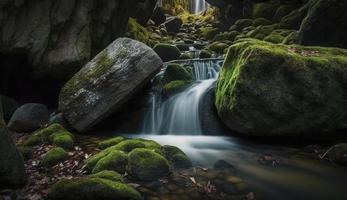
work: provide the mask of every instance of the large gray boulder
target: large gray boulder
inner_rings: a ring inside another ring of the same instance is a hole
[[[116,111],[142,88],[159,71],[163,64],[160,58],[151,48],[140,42],[127,38],[119,38],[111,44],[78,72],[62,89],[60,93],[59,104],[59,109],[63,114],[67,121],[78,131],[83,132],[87,130]]]
[[[34,103],[29,103],[23,105],[17,109],[11,118],[8,124],[8,128],[13,131],[16,132],[30,132],[35,130],[46,125],[48,123],[49,119],[49,111],[45,105]]]
[[[23,186],[26,183],[27,177],[25,173],[24,164],[23,158],[17,150],[14,142],[9,131],[7,129],[3,120],[2,102],[0,97],[0,162],[0,189],[19,188]]]
[[[229,128],[243,134],[257,136],[290,136],[294,137],[313,136],[317,137],[318,133],[327,133],[347,128],[347,106],[346,102],[347,92],[347,50],[334,48],[277,45],[256,40],[249,40],[234,44],[230,48],[218,80],[216,98],[215,102],[220,118]]]

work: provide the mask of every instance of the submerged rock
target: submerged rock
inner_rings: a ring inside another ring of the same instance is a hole
[[[235,44],[230,47],[217,84],[216,97],[215,103],[220,117],[225,124],[231,129],[247,135],[262,136],[294,136],[316,132],[327,132],[347,128],[347,106],[346,101],[347,89],[347,50],[333,48],[329,48],[277,45],[256,40],[246,40]]]
[[[105,178],[77,178],[75,179],[67,180],[63,180],[54,185],[48,195],[48,199],[51,200],[102,200],[142,200],[141,194],[131,187],[123,183],[117,181],[113,181]]]
[[[8,125],[9,129],[16,132],[30,132],[42,127],[48,123],[49,119],[49,112],[46,106],[41,104],[33,103],[29,103],[23,105],[17,109],[11,118]]]
[[[85,132],[96,124],[115,112],[128,100],[134,96],[162,67],[162,62],[158,55],[150,48],[143,43],[126,38],[120,38],[116,40],[84,67],[64,86],[60,93],[59,104],[59,108],[68,122],[77,130],[81,132]]]

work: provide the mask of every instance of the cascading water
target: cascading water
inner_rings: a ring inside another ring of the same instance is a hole
[[[204,0],[191,0],[191,12],[195,14],[197,14],[201,12],[206,10],[208,8],[209,4]]]
[[[184,135],[198,135],[202,134],[201,122],[199,114],[199,109],[200,103],[206,92],[215,82],[218,75],[218,71],[220,70],[220,66],[217,60],[194,60],[192,64],[192,75],[195,82],[192,86],[162,102],[161,91],[161,87],[159,86],[154,87],[151,100],[151,108],[146,117],[143,132],[147,134],[161,134]]]

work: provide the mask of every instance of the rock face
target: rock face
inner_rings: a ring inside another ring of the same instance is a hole
[[[229,128],[244,134],[258,136],[293,136],[318,132],[326,132],[347,128],[347,106],[346,101],[347,89],[347,50],[330,48],[277,45],[256,40],[247,40],[231,46],[218,81],[216,99],[215,103],[220,117]]]
[[[115,39],[124,33],[131,11],[138,2],[137,0],[87,0],[83,1],[69,0],[63,0],[59,1],[51,0],[39,1],[41,0],[23,1],[8,0],[0,2],[0,52],[8,54],[15,54],[19,51],[23,53],[28,57],[28,61],[34,66],[34,74],[38,77],[44,77],[48,76],[56,78],[66,77],[70,77],[82,67],[91,57],[104,48]]]
[[[9,129],[16,132],[30,132],[35,130],[43,126],[48,123],[49,119],[49,112],[46,106],[41,104],[33,103],[27,103],[29,104],[25,104],[17,109],[11,118],[8,125]]]
[[[303,23],[300,30],[300,40],[301,44],[305,45],[309,45],[326,46],[347,48],[347,21],[345,20],[347,17],[347,13],[345,12],[347,8],[347,0],[316,0],[314,4],[311,7],[308,14]]]
[[[27,178],[25,172],[24,166],[24,162],[22,157],[17,150],[14,142],[11,137],[10,133],[5,126],[3,119],[1,97],[0,99],[0,161],[1,159],[0,166],[0,189],[19,188],[23,186],[26,182]]]
[[[163,64],[158,55],[150,48],[144,44],[127,38],[119,38],[111,44],[78,72],[63,88],[60,93],[59,105],[59,109],[63,114],[67,121],[78,131],[83,132],[87,130],[116,111],[141,88],[159,71]]]

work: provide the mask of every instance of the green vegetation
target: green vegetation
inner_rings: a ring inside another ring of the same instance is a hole
[[[128,157],[127,154],[121,151],[114,150],[104,157],[99,160],[95,166],[92,172],[93,174],[106,170],[112,170],[122,174],[125,173],[127,162]]]
[[[178,80],[187,81],[188,81],[192,80],[192,76],[182,65],[176,64],[168,64],[166,69],[164,73],[164,78],[163,76],[164,83],[167,83]]]
[[[114,171],[105,170],[91,175],[89,176],[92,178],[100,178],[105,179],[116,182],[123,182],[123,177],[119,173]]]
[[[101,142],[98,144],[98,148],[101,149],[102,149],[102,150],[115,145],[123,141],[124,139],[124,138],[119,136],[119,137],[112,138]]]
[[[161,147],[160,150],[164,156],[170,163],[170,165],[174,168],[188,168],[192,167],[192,164],[190,160],[186,154],[181,150],[178,148],[174,146],[165,145]]]
[[[67,159],[68,158],[68,154],[67,153],[63,148],[57,147],[58,148],[54,148],[47,152],[46,154],[42,159],[42,165],[46,167],[51,167]]]

